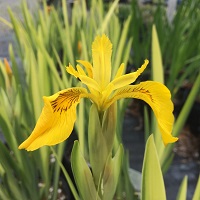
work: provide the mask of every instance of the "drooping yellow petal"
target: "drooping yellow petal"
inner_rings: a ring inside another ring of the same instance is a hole
[[[106,35],[102,35],[101,37],[99,36],[96,37],[92,45],[92,49],[93,67],[93,76],[94,80],[96,80],[103,90],[110,81],[111,75],[111,58],[112,48],[112,44]]]
[[[178,138],[172,136],[171,134],[173,126],[174,118],[173,113],[172,115],[173,109],[173,104],[171,100],[171,95],[169,90],[163,84],[156,82],[151,81],[147,81],[145,82],[141,82],[140,84],[136,85],[130,85],[117,90],[114,95],[112,99],[107,102],[107,106],[111,105],[113,102],[119,99],[124,98],[135,98],[140,99],[144,101],[149,104],[152,109],[153,110],[158,122],[159,127],[161,132],[163,141],[166,146],[168,143],[172,143],[178,140]]]
[[[132,83],[135,82],[135,81],[138,77],[145,69],[147,66],[149,62],[148,60],[145,60],[144,64],[135,72],[134,72],[120,76],[116,76],[116,78],[112,80],[110,84],[113,84],[114,88],[113,86],[114,90],[115,90],[119,88],[123,87]]]
[[[76,107],[82,97],[87,97],[87,92],[85,89],[76,87],[78,88],[72,88],[61,91],[51,96],[47,97],[43,97],[44,101],[44,107],[35,127],[28,139],[23,142],[19,147],[19,149],[25,149],[29,151],[35,150],[43,146],[47,145],[49,146],[57,144],[67,139],[71,133],[73,129],[76,118]]]

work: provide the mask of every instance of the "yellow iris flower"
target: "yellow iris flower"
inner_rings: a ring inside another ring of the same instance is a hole
[[[67,72],[79,79],[82,83],[86,85],[88,89],[81,87],[76,87],[62,90],[49,97],[43,97],[44,103],[44,107],[36,125],[31,135],[19,147],[19,149],[24,149],[31,151],[39,148],[45,145],[54,145],[60,143],[68,138],[72,131],[76,120],[76,107],[80,102],[80,98],[89,98],[97,107],[100,112],[105,111],[112,104],[119,99],[124,98],[135,98],[140,99],[148,103],[153,110],[157,119],[164,144],[176,142],[178,138],[172,136],[171,134],[174,118],[172,113],[173,109],[173,104],[170,99],[171,97],[169,90],[162,84],[157,82],[151,81],[142,82],[136,85],[131,85],[144,70],[147,66],[149,61],[145,60],[143,65],[135,72],[124,75],[124,64],[121,64],[113,80],[111,82],[111,64],[112,44],[106,35],[96,37],[92,45],[92,50],[93,66],[87,61],[78,60],[77,62],[83,66],[85,70],[78,64],[75,69],[70,65],[66,68]]]

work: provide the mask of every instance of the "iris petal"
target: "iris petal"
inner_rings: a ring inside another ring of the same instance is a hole
[[[118,73],[122,73],[120,72],[121,71],[117,72],[117,76],[115,77],[111,83],[114,85],[114,90],[125,86],[130,84],[134,82],[135,82],[135,81],[138,77],[145,69],[147,66],[149,62],[148,60],[145,60],[144,64],[135,72],[134,72],[120,76],[119,75]],[[118,68],[121,70],[123,69]]]
[[[66,71],[70,74],[77,78],[79,77],[79,73],[75,70],[71,64],[68,64],[70,65],[66,67]]]
[[[140,99],[144,101],[149,104],[152,109],[153,110],[158,122],[159,128],[161,132],[163,141],[166,146],[168,143],[172,143],[178,140],[178,138],[174,137],[171,135],[174,119],[174,117],[172,113],[173,111],[173,104],[171,100],[171,98],[170,91],[162,84],[157,82],[149,81],[145,81],[147,82],[142,82],[138,85],[134,85],[126,86],[121,89],[116,90],[116,91],[112,99],[107,102],[107,107],[113,103],[115,101],[122,98],[135,98]]]
[[[80,65],[77,65],[76,67],[79,74],[79,75],[86,76],[87,76],[85,72]]]
[[[87,62],[89,61],[77,60],[77,62],[81,64],[85,67],[89,77],[92,78],[93,78],[93,68],[91,64],[92,63]]]
[[[54,145],[59,143],[63,141],[68,138],[71,133],[73,129],[76,118],[76,107],[82,97],[87,97],[87,92],[85,89],[76,87],[78,88],[72,88],[61,91],[51,96],[47,97],[43,97],[44,101],[44,107],[35,127],[32,133],[19,147],[19,149],[25,149],[29,151],[35,150],[45,145]]]
[[[82,83],[83,83],[88,86],[89,90],[91,88],[97,91],[100,91],[101,90],[99,84],[93,79],[87,76],[84,76],[80,75],[79,77]]]
[[[123,75],[125,66],[124,63],[122,63],[119,68],[114,78],[115,79]]]
[[[104,89],[110,81],[111,73],[111,58],[112,48],[112,44],[106,35],[102,35],[101,37],[99,36],[96,37],[92,45],[92,49],[93,67],[93,76],[94,80],[98,82],[102,89]]]

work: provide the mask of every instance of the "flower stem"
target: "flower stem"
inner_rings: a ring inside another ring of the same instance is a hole
[[[72,181],[69,175],[64,166],[58,157],[56,152],[55,151],[52,147],[50,147],[58,163],[61,168],[66,179],[68,183],[72,193],[75,199],[76,200],[80,200],[80,198]]]

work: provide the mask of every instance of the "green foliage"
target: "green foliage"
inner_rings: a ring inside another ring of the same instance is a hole
[[[74,174],[77,186],[80,193],[81,199],[95,199],[100,200],[99,195],[98,197],[98,192],[95,187],[92,174],[89,167],[82,154],[78,141],[75,141],[72,152],[72,160],[71,158],[73,172]],[[81,168],[80,166],[81,164]]]
[[[119,175],[121,171],[121,165],[123,153],[123,149],[122,145],[119,145],[115,155],[112,158],[112,150],[114,141],[116,122],[116,107],[113,103],[108,109],[101,118],[102,113],[99,113],[94,105],[91,108],[89,119],[88,140],[89,138],[89,152],[90,162],[93,174],[94,181],[97,189],[99,187],[99,196],[106,200],[112,199],[115,193],[118,182]]]
[[[170,166],[173,159],[173,155],[172,151],[174,144],[169,145],[166,147],[162,144],[161,140],[160,132],[157,125],[155,117],[152,115],[153,121],[152,119],[151,128],[149,126],[149,120],[146,116],[146,121],[144,122],[148,125],[144,126],[150,128],[146,128],[146,135],[147,135],[152,132],[155,134],[155,140],[162,168],[162,171],[165,173],[168,169]],[[199,92],[200,79],[200,75],[198,73],[196,79],[194,79],[194,83],[192,88],[177,118],[174,123],[174,127],[172,133],[173,136],[179,136],[180,132],[182,129],[189,115],[190,111],[192,108],[193,104],[197,97]],[[162,63],[163,57],[162,59],[161,54],[160,47],[157,34],[155,27],[153,25],[152,32],[152,78],[154,81],[158,81],[164,83],[164,71],[165,71]]]
[[[104,169],[106,161],[111,150],[109,151],[108,151],[106,143],[106,139],[103,132],[102,121],[99,117],[98,111],[95,105],[92,105],[90,109],[89,122],[88,133],[89,153],[90,163],[93,171],[93,175],[96,187],[100,182],[101,184],[101,178],[102,174],[101,174]],[[110,134],[111,134],[114,136],[113,130]],[[112,144],[113,144],[112,140],[111,143]]]
[[[91,44],[95,35],[105,32],[114,41],[113,64],[113,69],[114,73],[122,62],[127,63],[131,45],[132,39],[127,39],[130,18],[124,21],[124,25],[120,23],[116,10],[118,6],[117,1],[107,8],[108,13],[104,11],[104,5],[103,1],[92,1],[91,9],[87,10],[85,1],[75,2],[71,11],[65,0],[62,0],[62,5],[55,10],[52,6],[49,12],[47,5],[44,2],[43,9],[37,11],[34,17],[30,12],[24,0],[22,6],[22,21],[16,17],[10,9],[8,11],[10,15],[11,23],[1,19],[5,23],[12,28],[15,36],[17,49],[13,50],[12,46],[9,47],[9,51],[12,69],[12,79],[10,81],[5,69],[4,63],[0,62],[0,96],[1,100],[0,105],[0,126],[4,136],[7,147],[1,142],[0,148],[4,155],[0,157],[1,180],[0,199],[43,199],[50,195],[52,199],[57,199],[57,193],[49,194],[49,188],[52,186],[55,192],[58,188],[60,169],[60,163],[64,150],[65,145],[63,144],[57,146],[54,151],[57,158],[57,163],[50,163],[50,149],[45,147],[35,152],[28,153],[23,151],[18,151],[18,146],[31,132],[37,120],[43,106],[42,95],[50,95],[61,89],[67,88],[79,84],[77,80],[73,79],[66,74],[65,67],[69,62],[75,66],[75,59],[91,60]],[[81,149],[84,150],[87,158],[87,141],[85,134],[87,127],[85,120],[87,117],[87,102],[82,102],[78,115],[78,121],[76,125],[76,129],[79,134],[79,138],[82,142]],[[9,192],[9,188],[12,188],[12,192]]]
[[[187,180],[188,180],[187,176],[185,176],[180,186],[176,200],[186,200],[187,194]]]
[[[199,65],[198,63],[200,58],[199,53],[199,42],[200,38],[198,33],[199,29],[198,23],[200,19],[199,4],[199,0],[191,1],[193,0],[182,1],[182,3],[178,6],[173,18],[172,22],[168,21],[166,7],[161,4],[149,5],[139,5],[137,0],[132,0],[132,8],[131,12],[132,16],[131,27],[130,32],[131,36],[134,36],[133,49],[133,54],[131,60],[130,60],[132,64],[137,66],[146,58],[151,58],[151,41],[152,27],[154,24],[156,28],[161,51],[163,66],[164,70],[165,82],[168,87],[172,93],[173,99],[183,83],[186,79],[192,82],[196,81],[195,80],[195,74],[194,72],[198,73],[199,69]]]
[[[92,105],[90,110],[88,135],[89,145],[89,159],[90,167],[86,161],[80,149],[80,146],[76,140],[72,152],[72,167],[74,176],[82,199],[101,199],[108,200],[113,199],[115,194],[118,181],[119,175],[121,171],[121,166],[123,154],[123,148],[120,144],[116,153],[113,157],[112,154],[112,149],[114,137],[115,128],[113,128],[115,121],[114,119],[116,114],[115,110],[115,106],[113,105],[104,113],[99,113],[95,105]],[[110,137],[109,134],[114,135]],[[113,133],[109,132],[112,131]]]
[[[35,122],[34,118],[30,119],[31,113],[31,106],[29,101],[27,101],[29,93],[21,85],[16,83],[14,76],[12,75],[9,84],[4,88],[0,88],[0,96],[1,100],[0,105],[0,121],[1,129],[4,134],[6,145],[0,142],[0,147],[2,154],[0,158],[1,168],[2,166],[1,181],[1,199],[19,199],[17,198],[26,199],[39,199],[44,197],[42,196],[47,196],[49,187],[50,187],[51,177],[50,173],[54,166],[53,164],[49,163],[49,157],[50,153],[48,149],[44,148],[36,152],[31,155],[24,152],[18,150],[18,146],[25,136],[24,134],[27,132],[31,132],[31,128]],[[0,67],[2,71],[6,68],[1,61],[0,63]],[[9,192],[9,188],[13,188],[12,192]]]
[[[108,200],[113,199],[114,196],[116,192],[116,188],[119,180],[119,176],[121,171],[121,166],[123,154],[123,148],[122,144],[121,144],[118,149],[116,153],[113,158],[112,158],[111,154],[110,154],[106,163],[104,172],[103,176],[103,180],[105,180],[104,187],[103,199]]]
[[[142,180],[141,199],[144,200],[149,200],[160,199],[164,200],[166,199],[165,188],[162,173],[160,165],[159,159],[154,141],[153,135],[151,135],[147,141],[146,146],[143,164],[142,175]]]
[[[200,175],[198,179],[198,180],[195,191],[193,197],[193,199],[191,200],[196,200],[200,199],[200,189],[199,191],[200,183]]]

